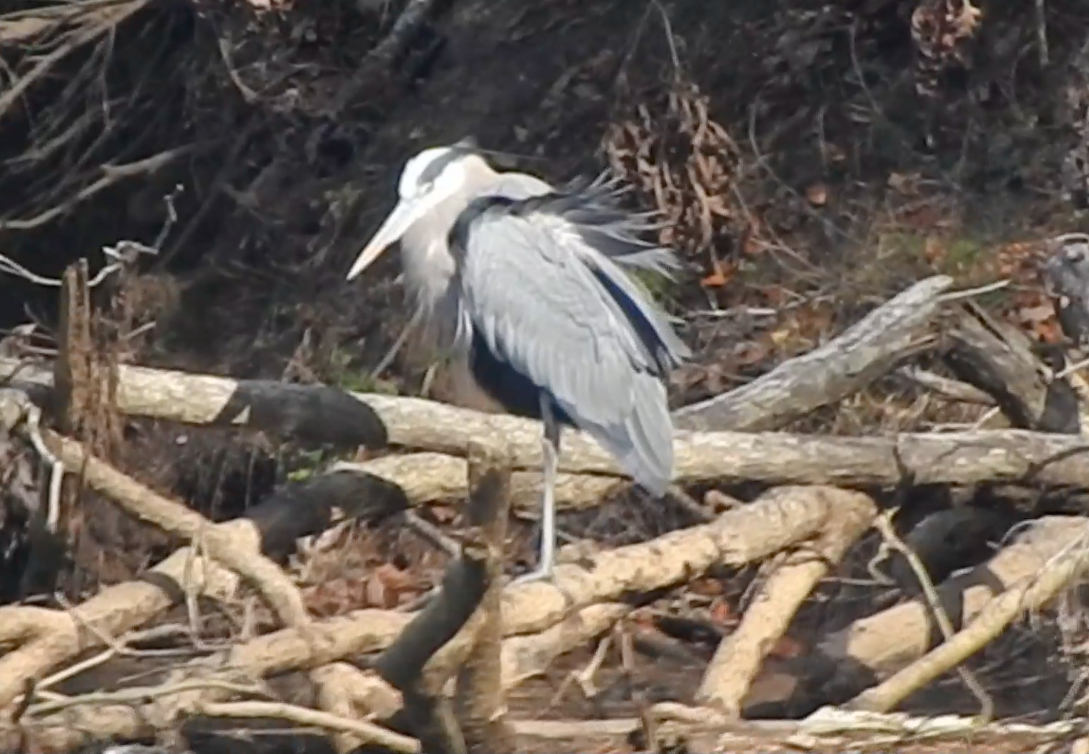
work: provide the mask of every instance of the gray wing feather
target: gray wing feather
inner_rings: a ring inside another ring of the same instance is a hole
[[[671,251],[648,244],[634,243],[630,232],[651,229],[653,225],[638,222],[645,216],[625,213],[624,222],[609,226],[599,226],[596,230],[604,236],[620,241],[620,251],[607,257],[623,268],[645,269],[668,277],[681,266],[677,258]],[[553,193],[557,188],[534,175],[512,171],[499,173],[494,182],[486,188],[486,193],[517,200]],[[629,190],[619,181],[608,179],[604,174],[591,183],[592,187],[603,191],[607,198],[614,199]],[[654,213],[645,213],[648,218]]]
[[[665,393],[654,358],[648,354],[621,311],[575,249],[576,235],[557,233],[536,217],[513,216],[498,209],[485,210],[473,221],[461,253],[458,277],[464,336],[474,329],[494,352],[549,393],[574,421],[613,454],[638,483],[660,495],[671,480],[673,463],[672,430]]]

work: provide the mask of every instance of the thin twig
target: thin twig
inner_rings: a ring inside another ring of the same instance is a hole
[[[300,706],[276,702],[248,702],[209,703],[200,705],[199,710],[202,714],[212,717],[237,718],[268,718],[282,720],[304,726],[311,726],[333,731],[352,733],[385,747],[404,754],[416,754],[422,750],[418,740],[367,722],[351,720],[345,717]]]
[[[1011,282],[1008,278],[993,283],[973,288],[943,294],[937,297],[941,302],[946,303],[967,298],[975,297],[981,295],[1003,289],[1009,286]]]
[[[70,210],[77,204],[86,200],[119,181],[138,175],[155,172],[179,157],[193,151],[195,147],[191,145],[164,151],[150,157],[129,163],[118,165],[105,164],[101,167],[102,175],[98,180],[83,188],[66,201],[29,218],[8,220],[0,220],[0,230],[27,230],[40,227]]]
[[[914,552],[896,533],[891,523],[891,516],[897,511],[893,509],[876,517],[873,524],[889,547],[899,553],[907,560],[922,588],[927,603],[939,627],[946,642],[952,641],[955,633],[952,623],[942,604],[925,566]],[[981,707],[979,718],[985,725],[994,719],[994,700],[971,671],[959,663],[955,669],[965,685],[979,702]]]

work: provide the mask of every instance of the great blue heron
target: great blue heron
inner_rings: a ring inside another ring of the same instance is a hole
[[[619,207],[617,181],[576,182],[560,190],[529,174],[494,171],[475,148],[475,142],[465,140],[454,145],[426,149],[407,161],[399,180],[399,203],[357,258],[346,277],[353,280],[390,245],[400,239],[404,280],[438,345],[447,347],[479,387],[509,413],[543,421],[544,482],[538,567],[515,581],[522,584],[552,576],[556,537],[554,492],[562,426],[579,427],[610,452],[639,485],[658,497],[665,493],[673,474],[672,426],[663,379],[691,353],[674,332],[666,316],[623,270],[641,267],[665,275],[678,266],[672,252],[640,239],[638,232],[649,229],[648,215],[628,213]]]

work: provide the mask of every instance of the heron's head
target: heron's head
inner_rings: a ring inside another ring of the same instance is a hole
[[[374,262],[383,251],[401,238],[412,225],[425,218],[441,204],[464,189],[469,178],[469,161],[477,158],[474,153],[475,141],[466,139],[454,145],[426,149],[408,160],[399,179],[399,202],[362,251],[348,273],[347,280],[353,279]]]

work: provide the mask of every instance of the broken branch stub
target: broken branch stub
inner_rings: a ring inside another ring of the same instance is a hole
[[[470,526],[479,528],[488,552],[486,565],[488,586],[480,605],[481,622],[471,648],[457,677],[454,707],[463,733],[467,751],[471,754],[501,754],[515,750],[503,713],[503,695],[501,653],[503,630],[500,597],[503,585],[503,562],[510,505],[510,483],[511,473],[508,456],[500,446],[475,444],[470,447],[468,471],[470,495],[466,518]]]

